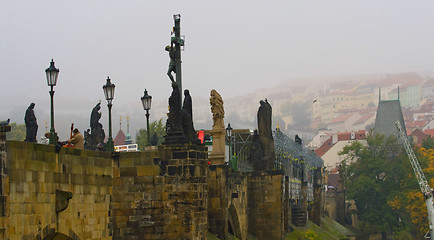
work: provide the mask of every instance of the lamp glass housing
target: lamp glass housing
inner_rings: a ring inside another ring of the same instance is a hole
[[[103,86],[103,90],[104,90],[105,97],[110,105],[114,97],[115,87],[115,85],[111,83],[111,81],[109,77],[108,76],[106,85]]]
[[[55,68],[54,62],[52,58],[50,65],[50,67],[45,70],[46,74],[47,82],[48,86],[56,86],[57,82],[58,75],[59,73],[59,69]]]
[[[145,88],[144,95],[145,96],[141,97],[141,99],[144,110],[149,110],[151,109],[152,97],[153,96],[148,95],[148,93],[146,89]]]
[[[229,137],[231,137],[233,132],[233,129],[230,125],[230,123],[228,123],[228,127],[226,129],[226,135]]]

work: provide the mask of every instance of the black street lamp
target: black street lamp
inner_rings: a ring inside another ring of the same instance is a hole
[[[232,139],[233,129],[230,125],[230,123],[228,123],[228,127],[226,129],[226,135],[229,139],[229,158],[228,163],[231,163],[231,149]]]
[[[152,96],[148,95],[148,93],[146,89],[145,88],[144,95],[141,99],[144,110],[146,110],[147,126],[147,140],[148,146],[150,143],[150,137],[149,120],[149,115],[150,117],[149,111],[151,108]]]
[[[111,115],[112,101],[114,97],[115,85],[110,82],[110,78],[108,76],[107,78],[107,82],[103,87],[104,92],[106,100],[107,100],[108,104],[107,103],[109,114],[109,135],[107,143],[106,148],[108,152],[113,152],[114,150],[114,145],[112,137],[112,128]]]
[[[45,70],[46,74],[47,81],[48,87],[49,85],[51,89],[49,93],[50,93],[51,101],[51,126],[50,130],[49,143],[52,144],[56,144],[57,142],[57,133],[55,132],[54,125],[54,102],[53,100],[55,91],[53,89],[54,86],[56,86],[58,76],[59,72],[59,69],[55,68],[54,62],[52,58],[50,65],[50,67]]]

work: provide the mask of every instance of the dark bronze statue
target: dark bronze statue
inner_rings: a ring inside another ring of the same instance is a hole
[[[174,25],[173,30],[171,34],[170,45],[166,46],[165,50],[169,53],[170,60],[168,69],[167,74],[170,79],[172,83],[176,83],[181,94],[183,89],[182,85],[181,62],[182,64],[181,57],[181,47],[184,46],[184,40],[182,36],[181,38],[180,31],[180,21],[181,15],[177,14],[173,16],[174,18]],[[175,73],[175,76],[172,75],[172,72]],[[181,99],[182,101],[182,94]]]
[[[97,149],[97,145],[101,143],[102,144],[104,143],[105,133],[102,127],[102,125],[99,121],[101,117],[101,113],[99,112],[101,108],[101,103],[98,103],[92,110],[90,118],[90,127],[91,127],[90,132],[90,134],[88,129],[85,133],[85,142],[86,140],[85,147],[86,149],[93,150]]]
[[[182,130],[181,109],[181,104],[180,91],[177,84],[172,84],[172,88],[173,90],[171,95],[169,98],[169,119],[169,130]]]
[[[35,103],[31,103],[27,110],[26,111],[24,121],[25,119],[26,131],[26,137],[25,141],[30,142],[36,142],[36,138],[38,127],[36,118],[34,112]]]
[[[183,133],[182,121],[181,110],[181,96],[180,91],[177,84],[173,82],[172,87],[172,93],[169,99],[169,111],[168,118],[166,122],[166,133],[164,145],[165,144],[186,143],[185,137]]]
[[[298,145],[302,145],[302,140],[298,135],[297,133],[295,136],[295,143],[300,144]]]
[[[184,101],[181,114],[182,114],[182,121],[183,131],[186,138],[187,142],[196,143],[199,141],[195,130],[193,125],[192,110],[192,100],[188,90],[186,89],[184,92]]]
[[[165,50],[169,52],[169,54],[170,60],[168,69],[167,74],[169,77],[172,83],[176,82],[175,81],[173,76],[172,73],[173,71],[176,75],[176,59],[177,53],[175,47],[174,48],[172,43],[172,46],[166,46]]]
[[[168,118],[166,122],[166,134],[164,144],[177,144],[189,142],[195,144],[198,140],[197,135],[194,129],[192,114],[192,104],[191,97],[188,90],[185,90],[185,99],[183,103],[183,107],[181,109],[182,99],[182,87],[181,64],[181,46],[184,46],[184,40],[180,34],[180,15],[178,14],[174,16],[175,25],[173,29],[170,45],[166,46],[165,50],[169,53],[170,61],[167,73],[172,83],[172,93],[169,99],[169,111]],[[173,71],[175,73],[176,81],[172,73]]]
[[[192,104],[192,99],[188,89],[184,90],[184,97],[183,108],[191,117],[191,119],[193,119]]]
[[[158,138],[157,133],[154,133],[151,138],[150,141],[150,145],[153,146],[157,146],[158,142]]]

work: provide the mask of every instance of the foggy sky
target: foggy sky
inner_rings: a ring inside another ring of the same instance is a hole
[[[301,77],[419,71],[431,72],[434,65],[433,51],[434,37],[433,1],[425,1],[252,1],[147,1],[143,0],[113,1],[54,1],[42,0],[36,1],[0,0],[0,120],[14,116],[13,122],[23,123],[25,109],[32,102],[36,103],[36,111],[45,117],[39,121],[49,120],[49,95],[44,70],[49,67],[49,62],[53,58],[60,72],[55,92],[55,105],[56,119],[71,115],[88,118],[92,107],[100,100],[106,105],[102,88],[108,75],[116,86],[113,115],[117,116],[126,108],[144,115],[140,100],[145,87],[155,102],[166,101],[171,92],[170,81],[166,75],[169,58],[163,48],[170,43],[170,32],[173,25],[173,14],[181,13],[181,34],[185,36],[185,49],[182,53],[183,87],[190,89],[191,96],[207,98],[211,89],[216,89],[225,99]],[[150,115],[155,119],[163,117]]]

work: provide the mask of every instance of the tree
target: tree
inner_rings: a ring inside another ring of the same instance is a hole
[[[359,224],[358,229],[365,233],[376,233],[381,232],[385,234],[395,230],[403,228],[403,223],[398,220],[402,217],[399,212],[387,203],[395,197],[401,195],[401,187],[405,184],[417,187],[417,183],[409,178],[409,174],[410,164],[397,141],[396,137],[390,137],[386,139],[383,135],[377,134],[370,134],[367,138],[367,147],[357,141],[346,147],[338,154],[346,156],[340,169],[344,176],[347,198],[355,200],[358,210]]]
[[[433,149],[434,145],[434,138],[433,138],[430,136],[429,136],[423,140],[421,145],[423,145],[421,146],[425,149]]]
[[[25,124],[23,124],[11,123],[11,131],[7,133],[7,140],[24,141],[26,137],[26,128]]]
[[[428,225],[429,223],[427,212],[427,209],[425,203],[425,199],[419,187],[418,186],[410,185],[403,183],[402,186],[402,193],[396,196],[389,203],[393,208],[407,214],[406,214],[409,220],[415,227],[418,233],[418,236],[423,236],[429,229]],[[418,148],[415,153],[426,177],[429,182],[430,186],[434,186],[434,180],[433,176],[434,170],[434,150],[432,149]],[[416,180],[412,171],[413,170],[409,170],[413,175],[408,177],[414,181]]]
[[[150,138],[152,138],[153,134],[156,133],[158,138],[158,144],[156,145],[161,145],[164,140],[163,136],[164,136],[166,132],[166,127],[164,123],[163,125],[163,120],[162,118],[159,120],[154,121],[149,124],[150,134]],[[140,150],[144,150],[145,146],[149,145],[147,139],[147,129],[141,129],[137,131],[136,136],[136,141]]]

